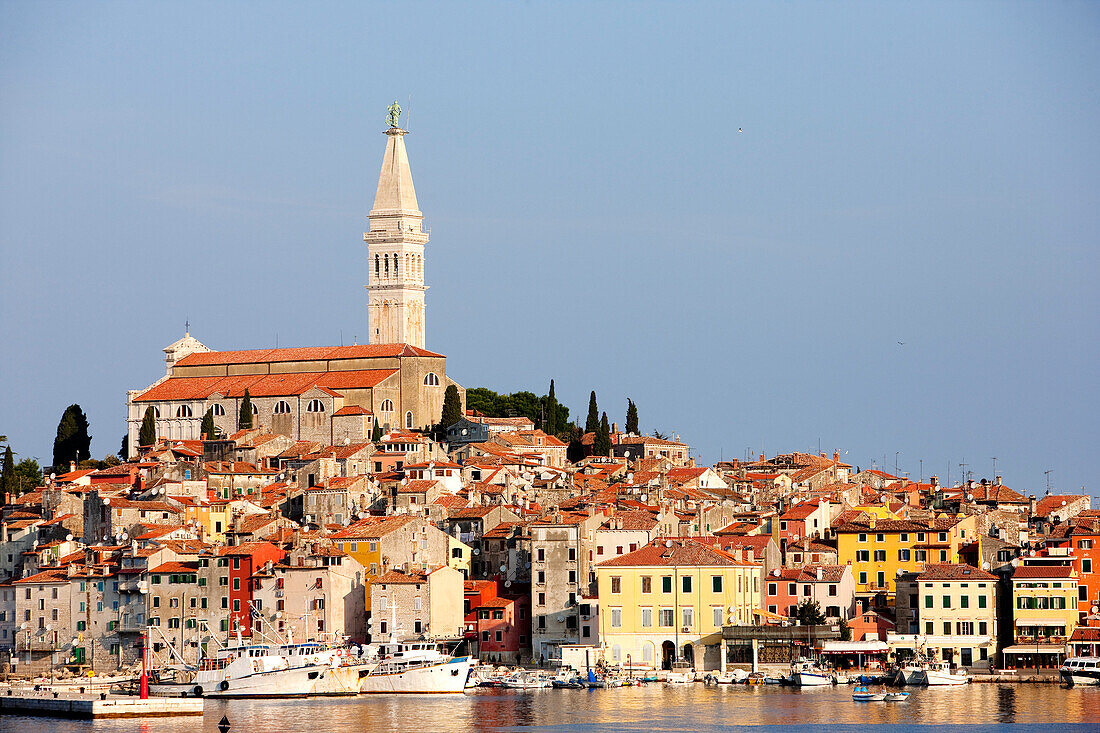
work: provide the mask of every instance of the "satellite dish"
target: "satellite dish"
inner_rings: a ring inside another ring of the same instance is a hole
[[[991,565],[988,561],[984,561],[981,566],[984,571],[986,571],[990,570],[991,566]]]
[[[525,566],[528,570],[531,566],[531,563],[526,561]]]
[[[123,532],[121,536],[122,541],[126,541],[128,538],[128,534],[125,532]]]
[[[50,478],[52,480],[54,480],[56,478],[56,474],[52,472],[51,471]]]
[[[109,498],[104,498],[103,501],[104,506],[109,506],[110,504],[110,498],[108,497]]]
[[[671,548],[672,546],[672,541],[670,540],[666,540],[665,543],[665,547],[667,548]]]
[[[74,538],[73,533],[72,535],[71,533],[66,535],[66,541],[72,541]]]
[[[736,607],[734,606],[729,606],[728,610],[730,614],[732,614],[736,612]]]
[[[507,570],[507,566],[505,565],[501,565],[500,567],[500,571],[503,572],[504,572]]]
[[[511,579],[504,582],[505,587],[511,587],[512,583]]]
[[[275,618],[278,619],[282,618],[283,614],[283,612],[281,611],[277,611],[275,614]]]
[[[1064,500],[1061,501],[1061,506],[1066,506],[1067,504],[1068,503]]]
[[[474,548],[472,551],[474,555],[479,555],[481,551],[480,550],[479,548]]]
[[[343,445],[347,446],[350,445],[350,437],[345,437],[343,443]]]
[[[558,616],[557,619],[558,622],[561,623],[565,620],[563,616]]]
[[[780,576],[780,570],[778,569],[773,569],[772,574],[775,578]]]

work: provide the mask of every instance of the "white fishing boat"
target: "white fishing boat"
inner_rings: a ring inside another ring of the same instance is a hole
[[[518,689],[527,690],[548,688],[552,686],[551,678],[548,677],[538,672],[521,670],[507,677],[503,681],[503,687],[510,689]]]
[[[391,693],[420,694],[460,693],[464,691],[473,661],[467,656],[456,657],[445,651],[440,643],[418,640],[406,642],[395,642],[367,646],[364,658],[368,664],[359,670],[359,691],[366,694]]]
[[[730,669],[725,672],[716,672],[708,673],[704,678],[704,683],[708,685],[715,684],[715,685],[732,684],[744,684],[750,673],[743,670],[734,668],[736,669]]]
[[[907,700],[910,694],[907,692],[887,692],[884,698],[884,701],[889,702],[903,702]]]
[[[1100,685],[1100,657],[1092,657],[1077,656],[1067,658],[1059,669],[1059,675],[1062,682],[1068,685]]]
[[[831,673],[821,667],[815,662],[808,660],[800,660],[792,665],[792,671],[789,678],[791,684],[802,687],[833,685],[833,681]]]
[[[954,686],[967,684],[970,680],[965,669],[960,668],[952,671],[946,662],[935,662],[929,664],[925,672],[925,684],[929,686]]]
[[[926,665],[922,663],[911,662],[901,667],[898,671],[898,682],[902,685],[922,685],[926,684]]]

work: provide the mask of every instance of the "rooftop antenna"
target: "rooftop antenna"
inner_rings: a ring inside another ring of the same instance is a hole
[[[185,335],[189,335],[189,320],[185,320]]]
[[[969,464],[962,461],[959,465],[961,473],[960,480],[965,483],[968,479],[968,471],[966,470]]]
[[[343,343],[342,330],[341,328],[339,332],[340,334],[340,345],[342,348],[344,344]]]
[[[1046,476],[1046,487],[1048,494],[1051,487],[1050,482],[1050,475],[1054,470],[1047,470],[1043,472]]]
[[[993,475],[994,479],[995,479],[997,475],[997,471],[996,466],[997,457],[993,457],[991,458],[993,465]]]

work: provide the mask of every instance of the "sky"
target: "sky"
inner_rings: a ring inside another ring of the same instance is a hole
[[[399,99],[418,199],[432,236],[426,250],[427,347],[448,356],[448,374],[465,386],[544,393],[553,377],[558,397],[583,421],[590,389],[613,422],[623,423],[628,397],[638,404],[642,430],[680,435],[701,462],[791,451],[837,451],[851,464],[956,482],[965,468],[977,479],[997,474],[1023,494],[1099,490],[1091,466],[1100,437],[1100,134],[1100,4],[1084,2],[760,3],[7,3],[0,3],[0,423],[17,454],[49,464],[57,422],[67,404],[79,403],[90,418],[94,458],[118,451],[125,428],[126,390],[143,388],[163,375],[163,348],[189,331],[214,350],[365,342],[367,252],[362,240],[384,150],[387,105]]]

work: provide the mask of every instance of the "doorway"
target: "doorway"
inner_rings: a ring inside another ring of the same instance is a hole
[[[662,669],[667,670],[671,670],[673,661],[675,661],[676,646],[671,640],[666,640],[662,645]]]

